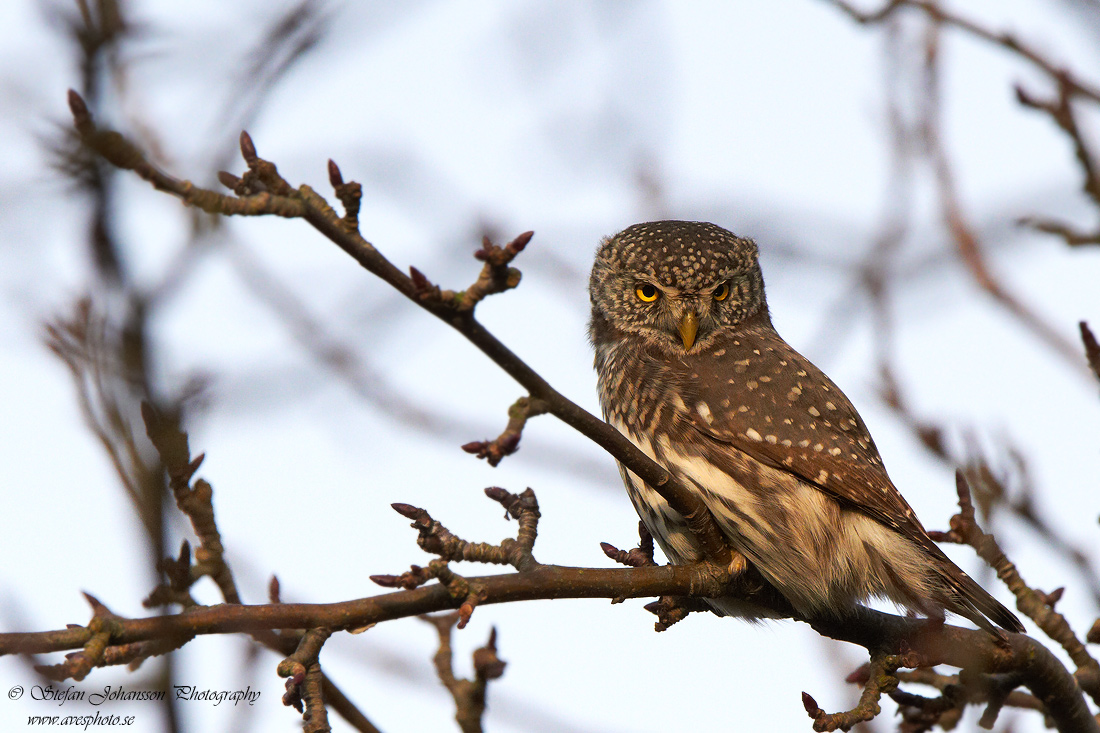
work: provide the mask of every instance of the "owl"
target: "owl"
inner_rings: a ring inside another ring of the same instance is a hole
[[[829,378],[785,342],[772,327],[755,243],[708,222],[660,221],[633,225],[600,244],[590,278],[591,317],[589,331],[595,354],[599,396],[605,419],[703,500],[727,540],[804,618],[844,617],[869,598],[881,598],[939,621],[949,610],[996,634],[995,625],[1017,632],[1024,630],[1018,618],[963,572],[936,546],[891,480],[865,424],[849,400]],[[642,520],[671,562],[679,564],[702,560],[702,551],[683,518],[626,466],[619,466],[628,494]],[[756,619],[770,615],[766,608],[724,597],[710,602],[718,613]]]

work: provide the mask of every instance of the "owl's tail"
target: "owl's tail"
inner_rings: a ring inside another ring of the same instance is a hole
[[[972,621],[982,629],[995,634],[999,633],[993,624],[1013,632],[1022,633],[1026,630],[1016,615],[993,597],[949,560],[945,564],[941,562],[939,570],[947,590],[946,608]]]

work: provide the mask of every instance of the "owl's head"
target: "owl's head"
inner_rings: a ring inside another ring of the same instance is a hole
[[[710,223],[679,221],[660,221],[636,224],[605,240],[597,251],[589,286],[592,309],[591,335],[597,343],[611,334],[603,331],[606,327],[641,336],[667,353],[676,354],[705,349],[722,336],[735,333],[743,322],[756,315],[768,317],[756,243]]]

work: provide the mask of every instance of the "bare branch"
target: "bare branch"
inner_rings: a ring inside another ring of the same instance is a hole
[[[911,8],[923,11],[933,22],[956,28],[972,36],[1001,47],[1026,60],[1042,72],[1055,79],[1063,78],[1071,93],[1100,103],[1100,88],[1074,77],[1069,70],[1049,60],[1009,32],[998,32],[987,29],[976,22],[944,9],[939,3],[928,0],[890,0],[878,11],[864,12],[844,0],[827,0],[854,20],[862,24],[880,23],[902,8]]]
[[[303,635],[295,652],[280,663],[277,669],[279,676],[287,678],[286,689],[283,699],[284,705],[291,706],[302,713],[305,733],[328,733],[331,729],[328,723],[323,692],[323,680],[319,659],[321,648],[331,635],[331,630],[324,628],[311,628]]]
[[[496,438],[490,441],[473,441],[462,446],[463,450],[487,461],[492,466],[497,466],[504,457],[517,451],[523,430],[529,418],[544,414],[548,411],[548,405],[537,398],[520,397],[508,410],[509,420],[504,431]]]
[[[592,597],[624,598],[661,596],[689,601],[682,607],[691,610],[692,599],[721,596],[764,597],[763,605],[778,605],[754,572],[730,573],[744,559],[732,553],[709,513],[695,495],[611,428],[564,397],[478,323],[473,312],[480,299],[518,285],[519,273],[509,264],[532,238],[528,232],[503,248],[486,241],[476,256],[485,262],[477,281],[464,291],[443,290],[414,268],[406,276],[358,233],[358,195],[333,163],[328,173],[347,214],[343,219],[309,186],[290,187],[271,162],[259,158],[250,136],[242,133],[240,145],[248,170],[241,176],[221,176],[237,195],[227,196],[207,191],[156,170],[136,147],[115,132],[97,130],[79,95],[69,95],[77,128],[86,144],[116,166],[132,170],[156,187],[206,211],[228,215],[273,215],[303,218],[367,269],[426,310],[455,328],[525,388],[531,403],[538,405],[592,439],[658,491],[688,522],[710,561],[699,565],[599,570],[540,565],[532,555],[539,512],[531,491],[516,496],[498,489],[492,494],[521,524],[516,537],[495,545],[462,541],[416,506],[394,505],[419,531],[418,545],[440,556],[426,568],[414,568],[402,576],[384,576],[407,590],[338,604],[227,605],[150,619],[117,619],[63,631],[0,635],[0,654],[15,651],[48,651],[84,647],[93,665],[113,647],[196,634],[250,632],[263,639],[275,629],[358,629],[386,620],[459,607],[458,623],[467,620],[475,605],[543,598]],[[884,673],[865,686],[864,699],[851,713],[829,716],[813,705],[815,721],[838,728],[872,716],[880,695],[898,683],[886,655],[904,653],[906,664],[956,664],[975,674],[1010,672],[1030,688],[1064,730],[1099,730],[1079,692],[1088,677],[1073,678],[1049,651],[1029,638],[1010,634],[997,641],[985,633],[900,618],[862,609],[843,619],[813,619],[810,623],[819,633],[865,646]],[[941,173],[941,191],[946,220],[978,283],[1009,307],[1013,301],[985,269],[979,245],[959,213],[949,176]],[[482,577],[457,577],[447,565],[455,559],[510,564],[520,572]],[[492,637],[475,669],[486,680],[501,668]],[[513,434],[517,440],[529,412],[512,420],[494,447],[503,457]],[[319,665],[313,678],[306,664],[300,683],[315,682],[302,697],[312,696],[320,705],[322,681]],[[170,572],[182,575],[183,552]],[[1055,598],[1035,595],[1049,609]],[[288,643],[296,635],[284,633],[278,644]],[[883,15],[900,5],[921,3],[894,2]]]
[[[1085,190],[1100,206],[1100,179],[1096,175],[1097,166],[1078,128],[1069,103],[1075,96],[1100,103],[1100,89],[1076,78],[1067,70],[1047,60],[1011,34],[993,32],[968,19],[943,9],[938,3],[927,0],[891,0],[877,12],[863,12],[844,0],[828,0],[860,24],[879,24],[903,7],[921,10],[931,21],[926,51],[922,133],[938,182],[942,216],[963,261],[975,282],[1025,327],[1072,364],[1081,365],[1076,348],[996,276],[986,261],[980,238],[965,216],[958,196],[950,163],[940,136],[939,122],[938,35],[940,27],[954,27],[973,36],[998,45],[1024,58],[1051,77],[1060,92],[1056,102],[1042,102],[1017,88],[1021,103],[1047,111],[1072,139],[1085,175]],[[1042,222],[1041,227],[1048,231],[1069,231],[1065,226]],[[1074,233],[1072,244],[1090,240],[1093,236]]]
[[[278,174],[274,164],[259,158],[251,138],[244,132],[241,136],[242,155],[249,168],[234,189],[242,198],[224,196],[162,173],[149,163],[138,149],[117,132],[98,130],[80,96],[70,90],[69,100],[76,126],[86,144],[112,164],[134,172],[154,186],[210,213],[251,216],[270,215],[304,219],[371,272],[462,334],[528,391],[531,397],[542,400],[551,413],[598,444],[645,481],[684,518],[709,559],[725,567],[735,562],[729,547],[702,500],[615,429],[566,398],[474,319],[472,309],[459,308],[463,300],[445,299],[435,294],[436,287],[414,268],[412,276],[405,275],[356,232],[348,230],[330,206],[306,184],[294,190]],[[494,259],[511,258],[526,245],[526,235],[519,236],[500,255],[486,254],[488,268],[495,268]]]
[[[890,655],[880,652],[872,652],[864,683],[864,689],[857,705],[849,711],[829,714],[820,708],[812,696],[805,692],[802,693],[803,704],[808,714],[814,721],[814,730],[819,732],[841,730],[847,731],[857,724],[874,719],[881,711],[879,700],[883,694],[888,694],[897,689],[898,683],[897,671],[900,666],[914,666],[914,662],[895,655]]]
[[[162,414],[148,402],[143,402],[141,407],[148,437],[158,451],[169,477],[169,486],[175,497],[179,509],[191,520],[192,526],[200,541],[200,546],[195,554],[198,562],[192,582],[207,574],[215,581],[227,603],[240,603],[241,599],[230,569],[224,559],[224,549],[214,516],[213,487],[201,478],[191,487],[191,480],[203,461],[204,455],[191,459],[189,451],[187,434],[180,430],[177,417]]]
[[[1017,598],[1017,608],[1029,617],[1052,639],[1061,645],[1078,668],[1076,675],[1081,686],[1094,700],[1100,702],[1100,666],[1073,631],[1065,617],[1053,609],[1061,593],[1045,594],[1030,588],[1022,578],[1016,566],[1009,561],[993,536],[984,532],[977,523],[968,484],[962,471],[956,471],[956,478],[960,512],[952,517],[949,532],[929,532],[933,539],[966,544],[974,548],[980,557],[996,570],[998,576]]]
[[[623,551],[606,542],[601,542],[601,548],[607,557],[618,563],[632,567],[642,567],[655,565],[654,556],[654,543],[653,538],[643,522],[639,522],[639,545],[629,551]]]
[[[451,643],[452,630],[457,623],[462,628],[461,614],[454,613],[434,616],[422,616],[421,619],[435,626],[439,637],[439,648],[433,659],[439,679],[451,694],[456,706],[455,718],[464,733],[482,733],[482,716],[486,708],[486,697],[488,681],[502,676],[506,664],[497,655],[495,626],[491,631],[487,644],[473,652],[475,677],[472,681],[455,677],[452,664],[453,658]]]

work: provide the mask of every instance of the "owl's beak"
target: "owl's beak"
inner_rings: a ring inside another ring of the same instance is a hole
[[[698,331],[698,317],[695,312],[689,311],[682,316],[678,329],[682,339],[685,349],[690,349],[694,342]]]

